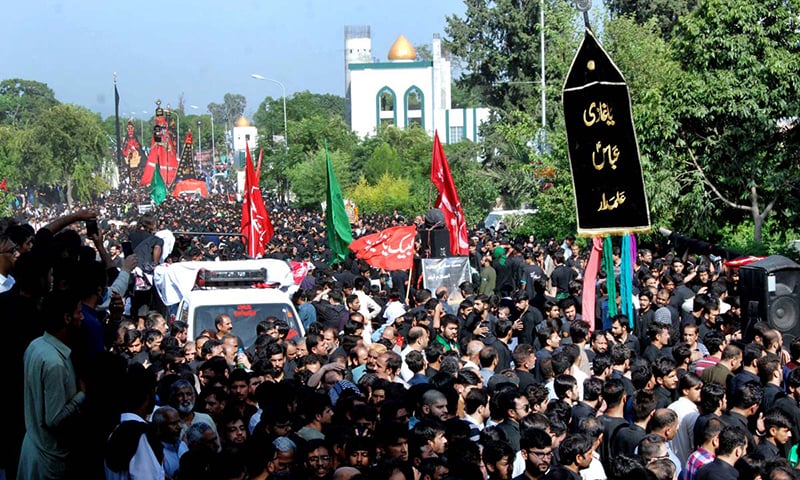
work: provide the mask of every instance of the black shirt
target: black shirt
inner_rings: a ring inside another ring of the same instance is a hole
[[[582,478],[580,475],[565,467],[560,465],[554,467],[544,476],[544,480],[581,480]]]
[[[578,273],[571,268],[564,265],[558,265],[553,271],[550,276],[551,282],[557,289],[557,294],[569,294],[569,283],[578,278]]]
[[[612,452],[616,455],[624,455],[630,457],[635,457],[635,452],[640,440],[646,436],[646,432],[640,425],[632,424],[626,428],[622,428],[618,431],[613,440]]]
[[[699,469],[696,476],[696,480],[738,480],[739,474],[735,468],[718,458],[713,461],[705,465]]]
[[[770,460],[777,457],[781,455],[779,448],[774,444],[768,441],[764,440],[758,446],[755,453],[763,455],[766,460]]]
[[[665,408],[667,407],[676,400],[675,396],[675,392],[667,389],[662,386],[657,386],[654,390],[656,396],[657,404],[656,408]]]
[[[582,401],[575,404],[572,408],[571,429],[574,433],[579,431],[579,422],[584,418],[596,417],[596,409]]]
[[[752,432],[749,427],[747,418],[740,414],[732,411],[728,411],[719,418],[727,425],[737,426],[743,430],[747,438],[748,445],[747,446],[747,453],[754,453],[757,446]]]

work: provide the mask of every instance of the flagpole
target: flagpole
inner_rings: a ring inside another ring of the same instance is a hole
[[[409,270],[408,277],[408,282],[406,294],[405,299],[405,304],[408,305],[408,303],[410,295],[410,291],[412,283],[412,278],[413,264],[412,266]]]
[[[122,165],[121,135],[119,119],[119,107],[120,99],[117,87],[117,73],[113,72],[113,77],[115,100],[115,126],[116,148],[116,163],[118,170]],[[128,166],[129,174],[130,177],[130,166]]]

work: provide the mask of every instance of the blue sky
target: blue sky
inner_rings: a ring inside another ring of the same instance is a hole
[[[251,116],[264,96],[281,97],[281,86],[271,82],[254,80],[249,76],[255,72],[282,82],[289,96],[297,90],[344,95],[344,26],[349,25],[371,25],[373,55],[384,61],[394,39],[402,33],[415,45],[431,42],[433,33],[445,34],[446,16],[465,12],[464,0],[406,0],[402,2],[383,0],[208,0],[180,1],[60,0],[17,1],[3,7],[3,27],[0,31],[0,79],[20,78],[48,83],[61,102],[80,104],[105,116],[114,114],[113,73],[117,71],[121,116],[151,117],[157,98],[174,106],[183,92],[186,106],[195,105],[204,111],[209,102],[221,102],[225,93],[238,93],[247,97],[246,115]]]

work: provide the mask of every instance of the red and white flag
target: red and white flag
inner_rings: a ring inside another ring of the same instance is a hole
[[[293,280],[295,285],[300,285],[310,269],[314,268],[313,263],[307,262],[290,261],[289,264],[292,272]]]
[[[247,255],[252,258],[264,255],[266,243],[270,241],[274,233],[272,224],[264,204],[259,185],[258,178],[255,172],[248,144],[246,143],[246,170],[241,229],[242,233],[246,239]]]
[[[349,248],[356,253],[356,257],[363,260],[371,266],[387,270],[408,270],[412,268],[414,256],[414,246],[416,235],[416,226],[400,226],[388,228],[377,233],[363,236],[350,243]]]
[[[446,226],[450,234],[450,250],[453,255],[467,255],[469,246],[466,221],[446,157],[438,136],[438,131],[435,131],[431,170],[431,180],[439,192],[434,207],[440,209],[444,214]]]

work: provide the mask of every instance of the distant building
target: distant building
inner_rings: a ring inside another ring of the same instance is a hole
[[[424,129],[431,137],[437,129],[442,143],[456,143],[464,139],[475,142],[479,142],[479,125],[488,119],[490,113],[488,108],[451,108],[451,87],[452,81],[450,60],[442,53],[441,39],[438,34],[434,34],[431,46],[432,60],[418,60],[416,51],[411,43],[402,34],[397,38],[389,50],[386,62],[377,61],[372,58],[370,26],[353,27],[349,26],[345,28],[345,81],[346,117],[352,131],[363,137],[375,134],[379,126],[394,125],[400,128],[417,125]]]
[[[245,163],[247,144],[249,144],[251,151],[257,147],[258,143],[258,131],[256,127],[252,125],[248,119],[241,115],[235,122],[231,134],[231,140],[233,147],[234,156],[236,165],[240,168],[244,167]]]

